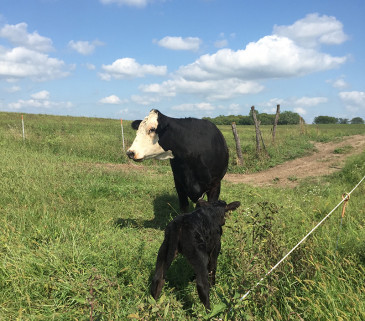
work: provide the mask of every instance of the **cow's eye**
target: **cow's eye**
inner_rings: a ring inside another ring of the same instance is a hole
[[[149,134],[154,133],[156,130],[156,128],[153,128],[153,127],[149,129]]]

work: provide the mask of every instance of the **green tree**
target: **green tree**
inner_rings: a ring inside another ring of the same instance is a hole
[[[278,121],[278,125],[290,125],[299,124],[300,120],[300,115],[297,113],[296,113],[289,111],[284,111],[286,112],[281,113]]]
[[[338,120],[337,118],[328,116],[317,116],[316,118],[315,116],[313,123],[316,124],[336,124]]]
[[[364,124],[364,120],[360,117],[356,117],[351,120],[351,124]]]
[[[338,123],[341,124],[349,124],[349,119],[345,118],[338,118]]]

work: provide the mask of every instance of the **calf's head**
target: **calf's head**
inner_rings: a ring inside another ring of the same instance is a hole
[[[127,156],[135,161],[141,161],[145,159],[153,158],[162,160],[165,159],[173,158],[173,153],[169,150],[165,150],[160,146],[159,141],[159,132],[161,132],[160,113],[156,110],[151,110],[148,116],[143,119],[145,120],[137,120],[132,123],[132,128],[137,130],[136,136],[131,146],[127,151]]]
[[[228,204],[224,201],[219,200],[219,201],[212,202],[208,202],[204,200],[199,200],[196,204],[196,208],[208,208],[217,209],[217,208],[221,210],[221,212],[219,215],[220,225],[224,225],[225,223],[225,216],[224,214],[229,211],[232,211],[236,209],[240,206],[240,202],[238,201],[232,202]]]

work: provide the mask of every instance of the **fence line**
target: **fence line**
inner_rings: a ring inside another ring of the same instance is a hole
[[[244,300],[257,286],[261,284],[261,282],[277,268],[294,250],[302,243],[307,239],[309,235],[313,233],[333,212],[346,200],[348,200],[348,199],[351,194],[362,182],[365,178],[365,175],[356,186],[352,189],[350,193],[347,193],[346,197],[342,198],[342,199],[333,210],[324,217],[303,239],[299,242],[273,267],[250,289],[240,298],[240,301]]]

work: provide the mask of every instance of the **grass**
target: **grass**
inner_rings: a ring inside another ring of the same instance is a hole
[[[192,271],[183,258],[178,257],[170,268],[162,296],[156,303],[149,295],[149,286],[158,250],[163,238],[163,231],[168,222],[177,215],[178,203],[168,163],[151,161],[144,165],[145,171],[130,168],[117,170],[105,163],[117,164],[129,162],[121,151],[120,122],[112,120],[25,115],[27,140],[22,141],[18,114],[0,113],[0,320],[199,320],[220,318],[227,320],[363,320],[365,316],[365,219],[365,184],[361,185],[351,196],[341,228],[339,209],[268,278],[243,301],[239,298],[249,289],[316,224],[340,201],[342,193],[347,192],[365,175],[365,153],[350,158],[343,170],[327,177],[309,179],[294,189],[258,188],[242,184],[223,182],[221,198],[227,201],[241,200],[242,206],[227,218],[222,240],[222,252],[218,260],[217,285],[211,289],[212,313],[207,315],[198,297]],[[254,171],[309,152],[312,140],[332,140],[360,132],[360,127],[348,125],[329,127],[308,126],[306,134],[296,134],[297,127],[278,127],[276,146],[267,143],[271,158],[254,162],[254,130],[238,127],[246,159],[246,168],[237,169],[231,162],[230,171]],[[234,148],[229,127],[222,127],[230,148]],[[125,126],[126,140],[132,142],[134,133]],[[269,136],[269,128],[264,128],[264,139]],[[285,137],[291,137],[292,141],[284,146]]]

